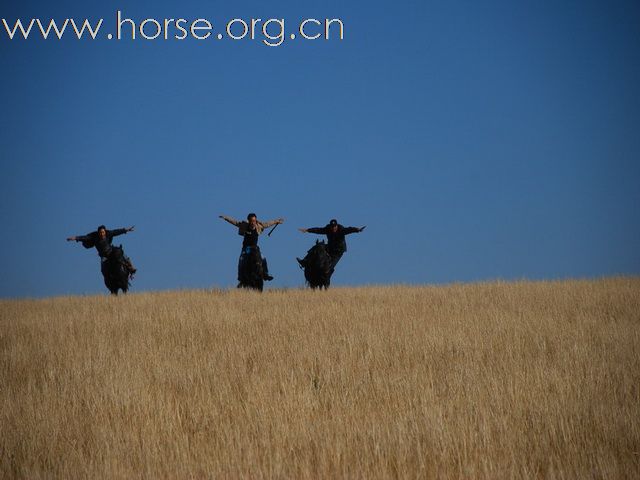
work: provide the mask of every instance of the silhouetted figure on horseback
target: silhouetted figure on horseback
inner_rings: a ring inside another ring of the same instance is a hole
[[[137,271],[130,260],[124,253],[122,246],[112,246],[113,237],[128,233],[134,230],[133,226],[126,228],[107,230],[105,226],[101,225],[97,230],[86,235],[68,237],[66,241],[72,241],[81,242],[85,248],[91,248],[95,247],[101,260],[101,272],[103,276],[105,285],[113,295],[117,295],[119,289],[126,293],[129,287],[129,281]]]
[[[239,228],[237,233],[243,237],[243,241],[242,248],[238,263],[238,288],[252,288],[262,291],[264,281],[271,281],[273,278],[268,271],[267,259],[262,257],[258,244],[259,235],[267,228],[284,222],[283,218],[266,222],[258,221],[255,213],[250,213],[247,217],[247,221],[239,221],[224,215],[218,217]]]
[[[303,266],[303,264],[305,280],[312,289],[321,288],[327,289],[330,285],[330,281],[333,270],[332,259],[328,251],[327,244],[323,241],[316,240],[316,244],[312,248],[308,250],[307,254],[303,260],[298,259],[299,263]]]
[[[362,232],[366,227],[345,227],[339,224],[336,219],[332,219],[325,227],[299,228],[302,233],[312,233],[326,235],[327,239],[326,248],[324,242],[316,242],[316,245],[310,249],[304,259],[297,258],[298,262],[305,272],[305,278],[312,288],[321,287],[327,288],[330,283],[330,279],[338,262],[347,250],[345,236],[354,233]],[[327,277],[327,263],[326,256],[329,256],[328,273]]]

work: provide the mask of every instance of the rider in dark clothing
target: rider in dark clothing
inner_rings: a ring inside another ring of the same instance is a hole
[[[251,249],[257,249],[259,254],[258,239],[260,234],[267,228],[273,225],[280,224],[284,222],[283,218],[270,221],[259,221],[254,213],[250,213],[247,217],[247,221],[239,221],[231,217],[221,215],[218,217],[239,228],[237,233],[243,237],[242,251],[238,263],[238,280],[240,283],[242,264]],[[262,258],[263,270],[263,279],[269,281],[274,278],[268,272],[268,266],[265,258]]]
[[[299,230],[304,233],[322,234],[327,236],[327,250],[332,260],[331,267],[332,273],[345,251],[347,251],[345,236],[349,234],[362,232],[367,227],[345,227],[339,224],[336,219],[333,219],[324,227],[300,228]],[[306,267],[306,256],[305,259],[296,259],[302,267]]]
[[[101,225],[97,230],[86,235],[68,237],[66,241],[72,241],[81,242],[85,248],[90,248],[95,247],[101,259],[101,270],[104,274],[105,264],[112,251],[112,241],[113,237],[133,231],[134,227],[123,228],[111,230],[107,230],[105,226]],[[124,255],[126,266],[132,276],[137,270],[133,265],[130,259]]]

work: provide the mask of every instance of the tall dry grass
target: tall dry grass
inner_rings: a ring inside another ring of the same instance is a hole
[[[434,287],[381,287],[336,289],[325,292],[294,290],[265,292],[209,291],[134,294],[124,297],[76,297],[0,302],[0,478],[640,478],[640,278],[621,278],[590,281],[493,283]]]

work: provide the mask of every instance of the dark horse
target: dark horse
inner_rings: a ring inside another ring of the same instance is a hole
[[[123,251],[122,246],[114,246],[111,250],[111,252],[107,258],[102,264],[101,268],[105,285],[113,295],[118,295],[118,290],[122,290],[123,293],[127,293],[130,284],[129,281],[130,272],[126,264]]]
[[[327,249],[327,246],[324,241],[316,241],[316,243],[307,253],[305,259],[304,276],[309,286],[313,289],[320,288],[328,289],[330,285],[331,276],[333,272],[332,265],[332,261]]]
[[[241,256],[239,272],[239,281],[238,288],[248,288],[263,291],[264,279],[264,274],[265,270],[263,261],[260,250],[257,246],[255,247],[248,247],[244,249]]]

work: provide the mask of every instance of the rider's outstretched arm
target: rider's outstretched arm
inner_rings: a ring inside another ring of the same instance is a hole
[[[224,215],[219,215],[219,219],[220,218],[237,227],[239,226],[241,222],[238,221],[231,217]]]
[[[77,242],[89,240],[90,235],[80,235],[76,236],[71,236],[66,239],[68,241],[75,241]]]
[[[343,229],[343,233],[346,235],[354,233],[359,233],[363,231],[366,227],[367,226],[362,226],[364,227],[346,227]]]
[[[134,230],[134,229],[133,225],[132,227],[116,229],[112,230],[109,231],[110,236],[113,237],[128,233],[129,232]]]
[[[325,227],[312,227],[310,228],[304,229],[305,233],[324,234],[328,233],[327,232]]]
[[[276,224],[280,224],[284,222],[284,218],[279,218],[274,220],[268,221],[260,221],[261,224],[263,229],[265,229]]]
[[[86,235],[81,235],[68,237],[66,241],[71,241],[82,242],[82,245],[86,248],[91,248],[95,246],[96,237],[97,235],[95,231]]]

